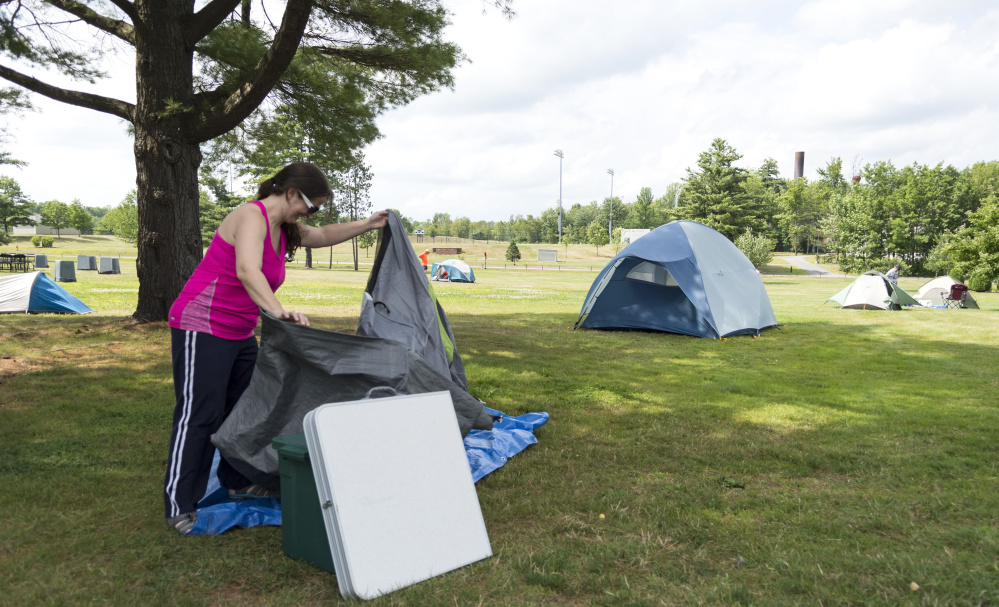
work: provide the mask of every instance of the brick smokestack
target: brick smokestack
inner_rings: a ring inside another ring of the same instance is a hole
[[[805,152],[801,151],[795,153],[795,160],[794,177],[795,179],[803,177],[804,167],[804,160]]]

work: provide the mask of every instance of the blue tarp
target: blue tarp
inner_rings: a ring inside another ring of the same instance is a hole
[[[535,429],[545,424],[549,418],[548,413],[530,413],[515,417],[509,417],[498,411],[486,408],[487,413],[502,417],[490,431],[471,430],[464,440],[464,444],[473,478],[475,482],[504,465],[506,461],[529,446],[538,442],[534,434]],[[252,527],[260,525],[281,525],[281,506],[279,500],[265,499],[234,501],[229,499],[225,488],[219,485],[215,472],[219,457],[217,451],[208,489],[197,510],[197,522],[191,535],[217,535],[235,527]]]
[[[40,271],[34,271],[0,278],[0,313],[75,313],[84,314],[94,311]]]
[[[83,314],[93,312],[92,309],[49,278],[42,272],[35,281],[31,293],[29,305],[29,310],[33,312],[67,312]]]

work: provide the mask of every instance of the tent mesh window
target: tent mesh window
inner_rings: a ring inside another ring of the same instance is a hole
[[[669,287],[678,287],[678,284],[664,267],[647,261],[643,261],[635,265],[628,273],[625,278],[627,279],[647,282]]]

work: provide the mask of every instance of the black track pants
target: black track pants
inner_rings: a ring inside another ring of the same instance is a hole
[[[171,328],[173,371],[176,400],[165,483],[165,498],[166,516],[171,517],[196,510],[196,504],[205,494],[214,453],[210,438],[219,428],[249,383],[257,357],[258,347],[255,337],[239,340],[224,339],[204,333]],[[222,458],[218,470],[219,481],[223,486],[238,489],[252,484]]]

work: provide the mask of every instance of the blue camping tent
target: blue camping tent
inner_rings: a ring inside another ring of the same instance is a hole
[[[691,221],[675,221],[657,228],[629,245],[611,260],[595,279],[586,297],[576,326],[581,328],[655,330],[697,336],[718,338],[736,334],[752,334],[777,323],[769,298],[758,272],[741,251],[721,233],[700,223]]]
[[[40,271],[33,272],[18,274],[0,278],[0,313],[36,313],[40,312],[57,313],[88,313],[94,311]]]
[[[461,282],[475,282],[474,272],[468,264],[458,259],[451,259],[433,263],[431,269],[430,274],[431,280],[438,281]]]

